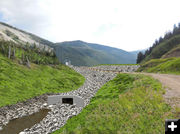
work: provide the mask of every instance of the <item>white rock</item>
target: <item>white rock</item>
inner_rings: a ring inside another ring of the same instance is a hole
[[[58,125],[58,123],[56,123],[53,125],[57,127]]]
[[[21,132],[18,134],[26,134],[26,132]]]
[[[53,106],[54,105],[49,105],[48,108],[52,108]]]
[[[76,114],[75,110],[72,114],[72,115],[76,115]]]
[[[57,122],[57,121],[56,117],[54,120],[53,118],[53,122]]]
[[[47,103],[44,103],[43,106],[47,106]]]

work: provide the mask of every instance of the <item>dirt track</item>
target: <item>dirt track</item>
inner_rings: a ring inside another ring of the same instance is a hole
[[[165,85],[166,93],[163,95],[166,100],[169,104],[173,106],[177,106],[180,107],[180,75],[165,74],[161,74],[147,73],[143,73],[143,74],[152,76],[154,78],[159,80],[163,85],[164,87]]]
[[[166,93],[163,95],[165,99],[165,101],[169,104],[174,107],[175,106],[179,107],[180,109],[180,75],[164,74],[147,73],[133,72],[127,72],[125,71],[124,73],[141,74],[152,76],[154,78],[160,81],[165,88],[166,89]],[[107,69],[109,70],[100,69],[92,68],[91,68],[91,70],[94,69],[93,70],[95,69],[97,71],[107,72],[118,73],[122,73],[116,70]]]

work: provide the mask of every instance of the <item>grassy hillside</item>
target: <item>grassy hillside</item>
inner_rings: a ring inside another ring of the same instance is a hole
[[[178,46],[172,49],[163,55],[162,58],[176,57],[180,57],[180,43]]]
[[[137,70],[140,71],[147,72],[162,73],[180,74],[180,58],[179,58],[171,57],[173,58],[159,59],[153,59],[141,65],[141,67]]]
[[[136,60],[136,58],[135,54],[130,53],[120,49],[110,47],[97,44],[82,42],[84,41],[70,41],[68,42],[56,43],[56,46],[53,48],[55,48],[57,57],[61,60],[60,61],[64,62],[65,59],[69,59],[73,65],[80,66],[91,66],[99,64],[134,64]]]
[[[65,92],[77,89],[81,85],[84,83],[85,78],[68,67],[61,64],[57,61],[57,59],[53,53],[43,52],[45,51],[39,51],[39,49],[26,46],[25,47],[17,46],[11,42],[0,41],[0,107],[7,105],[14,104],[20,101],[23,101],[30,98],[46,93],[54,93]],[[30,67],[26,65],[27,61],[26,56],[29,59]],[[10,50],[9,52],[9,48],[11,48]]]
[[[79,115],[75,116],[68,120],[66,125],[59,130],[52,134],[70,134],[74,133],[81,134],[79,133],[86,134],[110,134],[114,133],[121,134],[125,133],[132,134],[136,133],[137,134],[161,134],[165,131],[164,127],[164,123],[165,119],[170,118],[175,118],[176,115],[172,115],[172,111],[171,107],[164,102],[162,95],[164,92],[160,83],[152,78],[144,75],[119,74],[116,78],[107,83],[100,89],[98,91],[94,98],[92,99],[90,104],[82,110],[82,111]]]
[[[82,76],[71,69],[63,65],[57,65],[53,67],[51,67],[47,65],[40,65],[32,64],[32,68],[30,69],[25,66],[21,65],[20,65],[5,57],[0,54],[0,107],[5,105],[14,104],[20,101],[23,101],[30,98],[46,93],[54,93],[65,92],[77,89],[79,86],[83,84],[84,80],[83,76]]]

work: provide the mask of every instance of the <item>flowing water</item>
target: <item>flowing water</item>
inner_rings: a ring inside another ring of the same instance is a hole
[[[0,131],[0,134],[18,134],[22,131],[27,128],[30,128],[34,125],[38,123],[45,117],[46,117],[46,116],[50,110],[46,109],[44,109],[40,110],[40,111],[29,116],[25,116],[17,119],[11,120],[7,125],[2,128],[4,129]]]

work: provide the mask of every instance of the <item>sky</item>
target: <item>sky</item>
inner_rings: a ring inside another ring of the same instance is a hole
[[[0,21],[7,23],[25,31],[30,32],[46,39],[53,42],[57,42],[77,40],[81,40],[87,42],[100,44],[118,48],[129,51],[137,50],[141,49],[145,49],[151,46],[155,40],[162,36],[173,28],[174,24],[178,24],[180,21],[180,0],[0,0]]]

